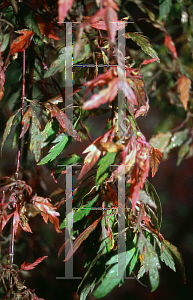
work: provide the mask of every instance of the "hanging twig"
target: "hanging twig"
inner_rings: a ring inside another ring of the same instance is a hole
[[[22,84],[22,95],[21,112],[21,118],[23,117],[24,113],[25,95],[25,49],[23,52],[23,65]],[[14,249],[14,228],[13,221],[12,219],[11,229],[11,233],[10,231],[11,237],[11,239],[9,249],[9,263],[12,268],[13,263]],[[19,176],[19,172],[21,157],[21,138],[20,138],[18,143],[17,162],[16,170],[15,175],[15,180],[18,180]],[[10,290],[12,287],[13,283],[13,279],[11,275],[9,280],[10,282]],[[21,124],[20,131],[21,133],[22,127],[22,121]]]

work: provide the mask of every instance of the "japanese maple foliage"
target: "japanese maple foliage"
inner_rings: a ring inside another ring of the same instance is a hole
[[[190,74],[179,60],[178,49],[166,27],[162,13],[167,16],[171,8],[170,1],[163,0],[157,17],[147,6],[145,1],[135,1],[142,12],[148,16],[148,20],[163,36],[163,48],[153,46],[148,38],[141,32],[127,31],[128,16],[124,17],[120,1],[110,0],[67,0],[49,1],[45,0],[19,1],[14,0],[1,5],[3,12],[0,22],[2,37],[0,41],[0,98],[7,120],[2,138],[1,149],[2,154],[13,131],[12,147],[17,149],[15,171],[0,178],[0,232],[3,237],[6,231],[10,230],[9,244],[7,253],[2,251],[0,278],[4,299],[39,299],[33,290],[25,286],[20,279],[23,272],[33,269],[46,258],[51,255],[46,246],[44,250],[48,255],[41,254],[39,258],[31,260],[26,256],[24,261],[35,261],[31,263],[22,263],[19,269],[13,259],[15,242],[20,240],[23,231],[30,235],[33,231],[33,223],[30,219],[40,216],[46,224],[50,222],[56,233],[62,233],[62,229],[66,230],[66,239],[61,235],[58,257],[62,256],[66,245],[71,245],[66,257],[62,257],[65,264],[81,246],[86,258],[84,275],[78,289],[81,300],[86,300],[89,293],[96,298],[104,297],[116,286],[121,286],[126,276],[134,275],[138,279],[148,274],[152,292],[159,286],[159,272],[162,262],[175,271],[178,264],[185,281],[185,275],[183,261],[176,247],[168,242],[161,233],[162,212],[160,199],[154,187],[149,180],[149,176],[155,177],[162,158],[166,158],[172,148],[180,147],[178,158],[178,164],[185,158],[192,156],[192,128],[180,129],[186,124],[192,124],[191,87]],[[148,140],[138,124],[139,117],[146,123],[146,116],[151,106],[148,93],[152,92],[159,97],[159,75],[166,71],[173,85],[167,87],[166,94],[170,102],[182,108],[187,117],[176,129],[160,132]],[[48,196],[40,170],[45,170],[45,165],[55,183],[62,174],[68,175],[68,166],[72,166],[72,177],[78,173],[76,187],[73,187],[73,196],[72,211],[67,214],[61,223],[59,217],[66,213],[71,196],[62,187]],[[126,54],[119,50],[118,33],[121,29],[126,42]],[[100,124],[88,122],[97,115],[101,116],[104,122]],[[139,50],[129,49],[127,45],[131,40]],[[68,21],[72,25],[73,35],[66,31]],[[63,150],[67,154],[70,143],[74,152],[64,157]],[[178,103],[171,97],[173,91],[178,95]],[[58,197],[56,204],[51,201],[52,195]],[[124,252],[120,245],[121,238],[124,242]],[[120,93],[123,97],[123,102],[118,102]],[[84,148],[81,154],[79,150],[80,144]],[[73,43],[68,44],[70,35]],[[72,118],[69,117],[68,111],[72,112]],[[85,139],[90,144],[85,146]],[[28,177],[29,172],[36,172]],[[164,61],[163,51],[167,57]],[[14,81],[11,75],[14,71]],[[121,56],[122,63],[118,63]]]

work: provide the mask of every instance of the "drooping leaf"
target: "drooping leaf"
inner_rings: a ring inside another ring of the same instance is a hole
[[[141,68],[142,65],[147,65],[154,62],[158,60],[157,58],[153,58],[151,59],[145,60],[141,63],[139,68]]]
[[[82,152],[85,153],[89,152],[85,158],[84,161],[84,165],[78,177],[78,179],[81,179],[95,164],[99,158],[102,150],[100,144],[102,142],[106,142],[108,138],[108,137],[112,131],[110,130],[102,136],[98,138],[89,146]]]
[[[168,133],[159,133],[155,136],[150,139],[149,142],[154,148],[158,149],[163,153],[165,152],[166,148],[168,145],[172,136],[172,133],[170,132],[166,132]]]
[[[163,245],[169,250],[172,255],[172,256],[174,259],[179,268],[184,280],[184,284],[186,281],[185,269],[182,257],[180,253],[177,248],[168,241],[164,239],[163,241]]]
[[[161,203],[158,195],[153,185],[147,180],[146,180],[145,184],[145,188],[147,193],[152,199],[155,203],[157,208],[157,212],[158,222],[159,228],[161,227],[162,217],[162,212]]]
[[[75,223],[87,216],[90,212],[93,205],[97,200],[99,196],[98,194],[97,196],[92,199],[93,200],[88,201],[85,205],[80,207],[81,208],[75,209],[73,209],[73,223]],[[66,217],[60,225],[60,227],[61,229],[66,227]],[[71,219],[72,217],[72,212],[71,214]]]
[[[68,60],[68,61],[72,59],[72,55],[73,51],[72,46],[66,46],[68,47],[63,47],[58,50],[57,53],[57,57],[51,64],[48,70],[45,72],[44,77],[45,78],[47,78],[53,75],[58,72],[61,72],[65,70],[66,60]]]
[[[175,272],[176,272],[176,269],[174,259],[172,256],[171,252],[170,251],[167,247],[167,245],[166,247],[163,241],[161,245],[161,243],[157,238],[156,240],[160,248],[161,253],[160,258],[162,262],[163,262]]]
[[[34,153],[36,162],[39,161],[41,154],[41,148],[42,140],[41,131],[40,133],[41,126],[39,121],[33,109],[31,107],[31,122],[32,120],[31,129],[31,134],[30,147],[29,147],[31,152],[32,151]]]
[[[16,235],[18,227],[20,221],[19,208],[20,207],[17,207],[14,212],[13,217],[13,224],[14,232]]]
[[[83,109],[91,109],[99,107],[102,104],[106,103],[107,101],[112,102],[117,94],[118,88],[118,78],[115,78],[108,82],[108,87],[102,90],[97,94],[92,95],[90,100],[89,100],[83,105]]]
[[[3,61],[1,57],[1,51],[0,53],[0,102],[2,99],[4,94],[4,90],[5,76],[3,66],[3,64],[4,66]],[[2,46],[0,43],[0,49],[2,52]]]
[[[107,28],[106,25],[104,21],[100,21],[96,23],[91,23],[91,27],[99,30],[105,30],[106,32]],[[116,30],[120,30],[124,28],[125,28],[125,22],[120,20],[121,21],[118,21],[114,24],[116,24]]]
[[[25,271],[33,269],[46,258],[49,256],[44,256],[42,257],[41,257],[37,259],[36,260],[34,263],[25,263],[25,262],[21,265],[20,270],[25,270]]]
[[[22,121],[22,129],[20,134],[20,138],[23,137],[23,136],[27,131],[29,127],[30,123],[30,121],[32,114],[31,108],[30,106],[23,116]]]
[[[139,45],[144,52],[154,58],[157,58],[157,62],[160,62],[157,52],[153,49],[147,38],[147,37],[144,36],[140,34],[136,33],[125,33],[125,38],[130,38]]]
[[[116,22],[118,22],[118,17],[116,12],[112,7],[108,7],[104,16],[104,19],[108,34],[110,42],[110,43],[114,43],[115,42],[115,38],[117,29],[117,25]]]
[[[4,52],[9,44],[10,38],[10,33],[6,33],[3,37],[3,41],[1,47],[1,53]]]
[[[104,180],[103,176],[104,174],[108,176],[108,172],[107,172],[110,166],[114,164],[115,158],[117,154],[116,152],[107,152],[105,156],[102,158],[101,159],[98,164],[99,166],[97,170],[96,178],[95,183],[97,185],[98,185]]]
[[[177,166],[179,166],[182,160],[188,155],[190,148],[190,146],[189,146],[192,141],[192,138],[191,138],[181,146],[178,153],[178,157]]]
[[[58,216],[60,215],[59,212],[56,211],[56,207],[52,207],[54,206],[50,203],[48,198],[38,197],[40,196],[35,195],[32,200],[32,204],[35,209],[40,212],[43,218],[44,222],[46,222],[47,224],[48,218],[53,225],[54,223],[54,227],[57,232],[60,233],[61,231],[60,229]]]
[[[138,244],[138,248],[139,246],[141,256],[143,257],[141,266],[141,270],[137,277],[139,279],[142,275],[143,277],[144,272],[149,272],[149,277],[152,288],[152,292],[153,291],[158,287],[159,281],[159,274],[158,270],[161,267],[159,261],[157,254],[154,249],[151,243],[146,239],[142,233],[139,235]]]
[[[85,59],[87,59],[92,55],[91,48],[90,44],[88,43],[84,45],[82,50],[80,51],[78,56],[73,62],[73,64],[76,64],[81,61]]]
[[[180,100],[183,105],[185,110],[187,110],[187,105],[189,98],[189,91],[191,86],[191,82],[190,79],[185,76],[181,75],[179,79],[178,80],[178,86],[180,94]]]
[[[49,121],[48,121],[44,129],[41,133],[42,137],[42,141],[41,148],[46,147],[44,146],[48,145],[48,143],[52,141],[55,136],[58,132],[59,128],[59,124],[57,120],[53,120],[53,119]]]
[[[22,52],[30,45],[32,37],[33,37],[34,33],[33,31],[25,29],[21,30],[16,32],[20,34],[23,34],[16,39],[15,39],[11,45],[11,47],[10,54],[14,55],[13,54],[18,52]]]
[[[21,8],[20,13],[22,17],[22,20],[25,25],[25,27],[29,28],[32,31],[36,34],[40,41],[41,38],[42,40],[42,35],[37,22],[35,18],[35,16],[34,12],[27,7],[27,5],[21,5]]]
[[[73,244],[71,249],[69,251],[65,259],[65,261],[69,259],[78,248],[79,248],[83,241],[87,239],[91,232],[95,230],[101,218],[101,217],[96,220],[80,234]]]
[[[150,163],[152,172],[152,176],[153,178],[156,173],[161,160],[162,155],[163,156],[161,152],[157,149],[153,147],[151,147],[150,154]]]
[[[73,4],[73,0],[58,0],[58,19],[59,23],[63,22],[69,10],[72,6]]]
[[[135,252],[135,248],[134,248],[130,250],[119,254],[114,256],[109,260],[105,264],[110,267],[107,268],[107,272],[103,278],[101,283],[96,289],[92,295],[96,298],[100,298],[105,296],[106,295],[116,286],[122,281],[125,270],[127,266],[131,260]],[[119,276],[116,275],[120,274],[119,275]]]
[[[70,135],[75,139],[79,141],[81,141],[81,139],[78,134],[72,123],[68,118],[66,114],[61,111],[58,107],[53,104],[49,103],[48,103],[44,105],[49,109],[51,113],[51,117],[56,117],[61,127],[66,130],[69,134]]]
[[[141,201],[145,204],[149,206],[154,208],[155,209],[156,209],[156,205],[154,201],[152,199],[144,190],[140,190],[139,202],[140,201]]]
[[[166,20],[167,17],[169,13],[172,6],[172,0],[159,0],[159,3],[161,3],[159,6],[159,21]]]
[[[167,47],[169,49],[172,54],[174,58],[177,58],[177,53],[175,45],[171,37],[165,32],[164,31],[165,37],[164,43],[165,47]]]
[[[57,137],[53,142],[54,143],[56,143],[56,145],[55,145],[50,149],[48,154],[37,164],[39,165],[44,164],[50,161],[53,161],[63,150],[68,141],[68,137],[63,133],[58,136]]]
[[[11,127],[13,123],[14,119],[17,114],[17,111],[15,114],[10,117],[6,124],[6,125],[3,136],[1,146],[1,152],[2,154],[2,149],[6,139],[9,133],[10,133]]]
[[[188,137],[189,129],[187,128],[181,131],[178,131],[174,133],[169,144],[166,149],[167,153],[168,152],[174,148],[180,146],[185,142]]]

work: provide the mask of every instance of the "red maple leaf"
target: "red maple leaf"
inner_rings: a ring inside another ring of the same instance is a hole
[[[174,58],[177,58],[177,53],[175,45],[170,36],[165,32],[164,35],[165,33],[165,37],[164,44],[171,52]]]
[[[54,206],[50,203],[48,198],[38,197],[40,196],[35,195],[32,200],[33,207],[38,211],[40,212],[42,216],[44,221],[47,223],[47,222],[49,218],[50,222],[54,224],[54,227],[56,231],[60,233],[61,232],[59,224],[59,219],[56,217],[60,215],[59,212],[56,212],[56,207],[52,207]]]
[[[58,20],[60,23],[63,22],[63,21],[65,18],[69,10],[72,6],[73,4],[73,0],[59,0],[58,3]]]
[[[22,34],[22,35],[15,39],[12,44],[11,47],[10,54],[13,55],[13,54],[18,52],[22,52],[30,45],[32,37],[34,34],[34,32],[30,30],[26,29],[22,29],[24,30],[17,31],[16,33]]]
[[[49,256],[44,256],[39,258],[33,263],[25,263],[25,262],[21,265],[20,270],[30,270],[35,268],[35,266],[42,262],[44,259],[48,257]]]

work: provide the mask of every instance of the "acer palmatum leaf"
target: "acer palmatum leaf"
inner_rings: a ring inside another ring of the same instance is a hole
[[[44,256],[39,258],[33,263],[25,263],[25,262],[21,265],[20,270],[30,270],[35,268],[35,266],[36,266],[40,263],[46,258],[49,256]]]
[[[18,52],[22,52],[30,45],[32,37],[35,33],[33,31],[25,29],[21,30],[16,32],[23,35],[21,36],[20,36],[16,39],[13,42],[11,46],[10,54],[12,55]]]
[[[59,212],[56,211],[56,207],[52,207],[54,206],[49,202],[49,199],[37,196],[34,196],[32,202],[34,208],[40,212],[46,224],[49,218],[50,222],[54,224],[54,227],[56,231],[60,233],[61,232],[59,224],[59,219],[56,217],[60,215]]]
[[[150,154],[150,161],[152,173],[152,177],[154,177],[157,171],[159,165],[161,161],[162,156],[163,156],[161,152],[157,149],[153,147],[151,147]]]

